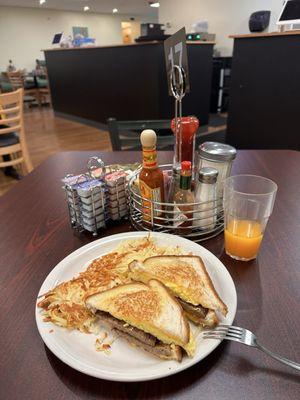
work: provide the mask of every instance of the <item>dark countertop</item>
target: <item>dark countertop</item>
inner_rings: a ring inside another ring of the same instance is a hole
[[[266,37],[266,38],[270,37],[289,36],[300,35],[300,30],[289,30],[291,31],[277,32],[267,32],[255,33],[243,34],[231,35],[228,37],[232,38],[237,39],[249,38]]]
[[[41,51],[52,51],[73,50],[80,50],[106,48],[120,47],[137,46],[151,45],[163,43],[163,41],[149,41],[147,42],[143,42],[133,43],[123,44],[123,43],[111,45],[97,46],[76,47],[68,48],[61,48],[61,47],[46,49],[42,49]],[[213,41],[187,41],[186,43],[189,45],[213,45],[216,43]]]

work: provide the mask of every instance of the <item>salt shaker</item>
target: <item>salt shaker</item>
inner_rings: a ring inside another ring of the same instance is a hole
[[[198,151],[198,170],[204,167],[209,167],[214,168],[218,170],[217,187],[217,195],[218,199],[222,198],[223,194],[223,183],[226,178],[230,176],[232,164],[236,156],[236,149],[229,145],[221,143],[215,142],[204,142],[199,146]]]
[[[194,211],[194,221],[193,225],[198,227],[203,230],[211,230],[215,227],[217,220],[218,209],[217,208],[217,185],[218,171],[214,168],[208,167],[204,167],[199,170],[198,177],[196,184],[195,193],[195,203],[201,203],[195,206]]]

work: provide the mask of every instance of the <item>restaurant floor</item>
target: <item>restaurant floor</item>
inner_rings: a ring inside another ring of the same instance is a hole
[[[56,117],[51,109],[47,108],[41,109],[33,108],[25,111],[24,118],[26,137],[31,160],[35,168],[52,154],[57,152],[64,151],[88,150],[107,151],[111,150],[111,146],[108,132],[104,131],[79,123]],[[2,169],[0,171],[0,196],[18,182],[12,178],[5,176]]]
[[[109,135],[107,131],[101,131],[97,128],[91,127],[80,123],[67,120],[62,118],[56,117],[51,109],[47,108],[40,109],[36,108],[26,109],[24,115],[24,121],[27,141],[30,157],[35,168],[52,154],[63,151],[89,150],[106,151],[112,150]],[[0,196],[2,195],[17,183],[18,181],[4,175],[3,170],[0,170]],[[206,132],[216,132],[225,129],[225,125],[215,127],[209,125]]]

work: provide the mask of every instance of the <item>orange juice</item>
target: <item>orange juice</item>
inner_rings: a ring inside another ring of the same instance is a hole
[[[229,222],[225,230],[225,247],[226,253],[234,258],[247,261],[256,258],[263,236],[260,223],[254,221],[246,220],[240,220],[234,219]]]

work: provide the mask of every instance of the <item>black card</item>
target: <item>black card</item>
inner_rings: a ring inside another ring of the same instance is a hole
[[[170,76],[173,70],[173,66],[176,65],[183,68],[185,73],[185,90],[187,94],[190,90],[189,78],[188,63],[187,51],[186,38],[186,33],[185,28],[180,29],[180,30],[164,41],[164,47],[167,76],[169,92],[169,95],[172,95],[171,86]]]

